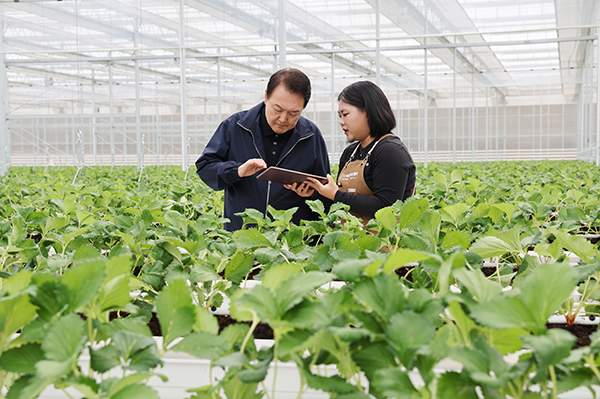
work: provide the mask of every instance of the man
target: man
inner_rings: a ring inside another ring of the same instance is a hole
[[[256,179],[256,174],[267,167],[274,166],[322,176],[326,176],[331,171],[326,147],[322,134],[316,125],[300,115],[311,97],[310,79],[302,72],[292,68],[285,68],[273,74],[268,82],[264,101],[250,109],[234,114],[221,123],[196,163],[197,173],[207,185],[216,190],[225,189],[224,216],[231,221],[225,224],[226,230],[233,231],[240,229],[243,224],[243,219],[235,214],[249,208],[254,208],[266,214],[268,204],[279,210],[299,207],[292,220],[297,225],[304,219],[312,220],[316,217],[305,203],[305,199],[281,184]]]

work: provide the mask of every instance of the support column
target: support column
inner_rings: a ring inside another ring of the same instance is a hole
[[[91,85],[92,97],[91,101],[92,105],[92,124],[91,128],[92,136],[92,146],[93,146],[92,150],[93,152],[94,166],[98,166],[97,159],[97,139],[96,124],[97,120],[96,115],[95,90],[95,84],[96,86],[94,70],[92,70],[92,81]]]
[[[113,97],[113,89],[114,83],[113,81],[112,62],[109,62],[109,101],[110,123],[109,131],[110,133],[110,151],[111,167],[115,167],[115,152],[114,131],[114,120]]]
[[[331,78],[330,76],[331,84],[331,117],[330,132],[332,143],[332,150],[331,154],[333,159],[338,159],[337,148],[337,143],[335,131],[335,122],[337,113],[336,110],[336,104],[337,100],[335,94],[335,53],[332,53],[331,62]]]
[[[188,166],[187,161],[188,152],[187,145],[188,141],[187,128],[187,88],[186,65],[186,50],[184,44],[184,0],[180,0],[180,25],[179,34],[180,78],[180,104],[181,126],[181,142],[182,164],[182,171],[187,171]],[[220,106],[220,97],[219,99],[219,108]]]
[[[380,0],[377,0],[376,3],[376,83],[379,87],[381,83],[381,75],[380,54],[380,18],[381,14],[380,7]]]
[[[279,40],[279,69],[286,68],[286,49],[287,45],[286,36],[286,6],[287,0],[279,0],[279,28],[278,36]]]
[[[137,165],[138,169],[143,168],[143,159],[142,155],[144,150],[143,147],[143,141],[141,133],[140,98],[140,74],[139,61],[137,58],[140,54],[138,49],[140,45],[139,40],[139,25],[134,34],[135,45],[136,49],[135,53],[136,57],[135,61],[135,99],[136,121],[136,139],[137,161]],[[137,23],[139,24],[139,20]]]
[[[486,150],[485,159],[487,161],[489,161],[489,87],[486,86],[486,93],[485,91],[486,99],[485,121],[486,126],[485,127],[485,152]]]
[[[424,167],[427,168],[428,166],[428,107],[429,103],[428,92],[428,68],[427,37],[425,37],[424,62]]]
[[[458,48],[454,47],[453,54],[453,118],[453,122],[452,145],[452,163],[455,164],[456,162],[457,140],[456,133],[456,123],[457,119],[456,112],[456,77],[457,73],[456,68],[456,52]]]
[[[596,95],[596,158],[595,162],[597,167],[600,166],[600,24],[598,27],[597,51],[598,55],[596,69],[597,74],[596,85],[597,92]]]
[[[0,24],[0,51],[0,180],[7,171],[10,166],[10,156],[11,152],[10,139],[10,133],[7,118],[9,104],[8,99],[8,93],[7,74],[5,61],[4,44],[4,24]]]

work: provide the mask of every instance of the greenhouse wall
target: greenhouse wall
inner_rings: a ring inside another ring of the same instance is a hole
[[[12,147],[12,162],[16,165],[43,166],[78,165],[78,131],[82,133],[85,165],[136,165],[140,154],[145,165],[182,164],[180,114],[144,115],[140,117],[140,129],[144,145],[142,153],[138,153],[136,115],[131,113],[111,116],[99,113],[94,115],[31,115],[13,116],[9,118]],[[532,159],[577,159],[577,105],[545,105],[536,106],[503,106],[484,108],[456,108],[456,127],[454,131],[454,108],[429,108],[427,154],[428,160],[433,162],[519,160]],[[395,108],[397,125],[394,133],[403,139],[416,161],[421,162],[425,159],[423,109]],[[199,114],[187,114],[186,120],[189,145],[187,164],[193,164],[220,122],[216,114]],[[313,112],[310,103],[304,115],[315,121],[325,135],[332,163],[336,163],[343,149],[347,144],[339,126],[336,114],[333,120],[334,131],[331,130],[332,111]]]

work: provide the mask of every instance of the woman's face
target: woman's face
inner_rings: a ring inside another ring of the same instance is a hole
[[[360,141],[362,146],[364,147],[370,143],[374,139],[370,135],[370,129],[368,123],[366,112],[354,106],[349,104],[342,100],[340,100],[338,108],[338,115],[340,119],[340,124],[349,142]]]

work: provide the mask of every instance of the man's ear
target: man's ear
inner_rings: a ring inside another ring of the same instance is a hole
[[[267,90],[265,90],[265,94],[264,103],[266,104],[268,99]]]

